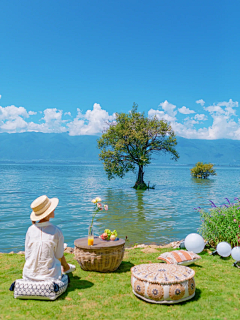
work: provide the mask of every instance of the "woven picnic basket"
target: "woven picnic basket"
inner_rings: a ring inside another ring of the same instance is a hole
[[[124,253],[125,247],[124,249],[125,241],[121,239],[117,241],[106,242],[100,241],[97,237],[94,241],[94,245],[92,246],[85,245],[83,239],[76,240],[74,243],[75,245],[75,251],[74,249],[75,258],[78,262],[83,270],[90,271],[106,272],[110,272],[114,271],[118,268],[122,261]]]

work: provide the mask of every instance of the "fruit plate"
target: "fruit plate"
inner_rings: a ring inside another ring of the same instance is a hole
[[[98,238],[102,241],[118,241],[119,240],[118,236],[117,238],[114,239],[116,240],[105,240],[100,237]]]

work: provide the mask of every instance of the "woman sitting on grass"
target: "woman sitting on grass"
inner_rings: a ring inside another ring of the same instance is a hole
[[[75,271],[76,267],[73,265],[67,263],[63,254],[64,252],[64,238],[61,230],[57,227],[49,222],[50,218],[54,218],[54,211],[58,204],[59,200],[58,198],[49,199],[46,195],[43,195],[34,200],[31,205],[32,211],[30,218],[32,221],[33,225],[29,227],[26,235],[25,246],[25,264],[23,270],[23,279],[26,280],[40,281],[61,279],[62,273],[67,273]]]

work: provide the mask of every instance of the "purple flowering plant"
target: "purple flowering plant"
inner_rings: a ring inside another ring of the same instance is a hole
[[[199,229],[199,233],[203,236],[203,238],[209,241],[212,246],[216,246],[220,242],[225,241],[229,243],[233,246],[240,246],[240,200],[236,197],[234,203],[231,203],[228,198],[224,198],[227,200],[227,204],[225,204],[218,206],[211,200],[209,200],[212,207],[208,210],[206,210],[199,208],[195,209],[199,211],[202,223]]]

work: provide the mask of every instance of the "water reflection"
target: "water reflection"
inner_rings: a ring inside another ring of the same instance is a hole
[[[146,221],[144,211],[144,207],[143,196],[145,191],[136,190],[136,194],[137,212],[138,220],[144,222],[142,221]]]
[[[194,183],[201,184],[199,185],[212,186],[210,185],[214,183],[214,179],[203,179],[195,178],[191,178],[191,181]]]
[[[105,197],[110,209],[107,213],[103,213],[97,220],[97,231],[101,234],[106,228],[112,230],[116,229],[120,237],[123,238],[127,237],[129,240],[129,244],[134,244],[139,239],[144,243],[150,243],[158,241],[165,242],[168,235],[172,233],[174,223],[173,218],[166,218],[162,211],[165,208],[159,207],[160,208],[154,207],[148,203],[148,198],[146,192],[142,191],[130,191],[107,189]]]
[[[209,200],[213,198],[215,198],[215,179],[205,179],[191,178],[191,184],[192,188],[196,201],[197,204],[198,202],[198,206],[202,207],[207,208],[209,204]]]

